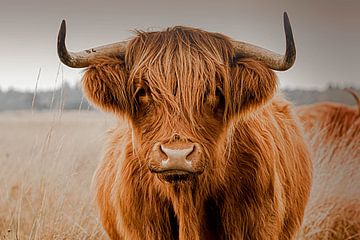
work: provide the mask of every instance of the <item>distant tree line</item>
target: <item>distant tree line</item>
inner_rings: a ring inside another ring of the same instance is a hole
[[[17,110],[35,110],[44,111],[61,109],[68,110],[92,110],[96,109],[92,107],[83,95],[80,84],[72,87],[66,82],[60,88],[53,90],[30,92],[17,91],[12,89],[7,91],[0,91],[0,111]],[[328,101],[341,103],[349,105],[355,104],[353,97],[343,89],[338,87],[330,86],[325,91],[312,90],[292,90],[284,89],[282,92],[285,97],[296,105],[310,104],[315,102]],[[360,95],[360,89],[354,89]]]
[[[13,110],[56,110],[60,109],[69,110],[92,110],[94,109],[89,103],[83,95],[80,85],[76,85],[72,88],[66,81],[60,88],[53,90],[30,92],[17,91],[12,89],[7,91],[0,91],[0,111]]]
[[[286,99],[290,100],[296,105],[303,105],[326,101],[331,102],[335,102],[348,105],[354,105],[355,103],[353,96],[342,88],[336,87],[330,85],[327,89],[322,91],[316,90],[290,90],[286,89],[282,91]],[[356,89],[352,88],[356,93],[360,96],[360,89]]]

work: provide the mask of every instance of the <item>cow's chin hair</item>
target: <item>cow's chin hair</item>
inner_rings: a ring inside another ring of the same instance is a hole
[[[175,185],[182,184],[188,184],[192,182],[194,182],[198,175],[199,174],[177,174],[171,173],[173,174],[162,173],[158,173],[156,174],[160,181],[167,184],[171,184]]]

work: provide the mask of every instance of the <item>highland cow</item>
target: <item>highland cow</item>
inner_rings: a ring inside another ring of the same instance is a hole
[[[310,157],[291,105],[277,94],[277,79],[273,70],[284,71],[291,67],[295,60],[295,46],[289,21],[285,13],[286,54],[281,55],[244,42],[235,41],[221,34],[188,27],[179,26],[156,32],[140,32],[130,41],[117,43],[76,53],[67,51],[65,44],[65,21],[61,26],[58,39],[58,53],[62,62],[71,67],[87,67],[83,79],[83,86],[86,96],[99,108],[114,113],[119,119],[119,124],[111,132],[105,155],[95,175],[97,197],[102,223],[111,239],[293,239],[301,224],[310,189],[311,175]]]
[[[306,208],[304,222],[300,232],[299,238],[308,240],[312,239],[316,240],[337,239],[358,239],[360,232],[360,173],[359,169],[360,163],[360,101],[355,92],[350,91],[357,103],[357,107],[351,107],[337,103],[325,102],[299,107],[297,111],[300,118],[303,123],[311,150],[314,167],[314,178],[308,206]]]

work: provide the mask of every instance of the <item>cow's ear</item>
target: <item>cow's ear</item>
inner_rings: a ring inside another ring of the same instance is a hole
[[[275,94],[277,87],[277,79],[274,72],[263,64],[257,61],[250,59],[240,59],[235,62],[231,68],[230,90],[229,109],[228,113],[233,116],[257,110],[261,106],[267,103]]]
[[[129,98],[126,90],[127,76],[125,65],[123,60],[115,58],[104,58],[96,60],[98,61],[93,64],[85,71],[82,82],[84,91],[85,94],[90,101],[100,108],[105,111],[109,111],[121,114],[126,114],[129,110]]]

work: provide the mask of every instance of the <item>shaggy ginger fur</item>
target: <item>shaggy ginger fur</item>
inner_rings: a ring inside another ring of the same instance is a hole
[[[86,95],[94,104],[106,111],[111,111],[119,117],[119,126],[111,131],[111,140],[107,146],[106,153],[95,175],[97,198],[103,225],[111,239],[178,239],[182,240],[213,239],[292,239],[300,227],[309,192],[311,176],[310,158],[289,103],[280,97],[276,97],[277,82],[274,72],[262,64],[250,59],[234,59],[233,48],[228,38],[222,35],[185,27],[174,27],[161,32],[140,32],[128,45],[125,58],[101,58],[84,73],[83,84]],[[171,141],[174,132],[180,135],[182,141],[199,143],[203,151],[201,161],[206,171],[187,182],[169,183],[162,181],[147,168],[153,144]]]
[[[356,108],[346,106],[334,103],[321,103],[298,108],[298,113],[304,125],[306,132],[312,151],[312,158],[314,162],[314,180],[309,203],[307,207],[303,225],[298,239],[325,239],[337,240],[348,239],[360,239],[360,173],[359,169],[360,163],[360,102],[358,97],[352,93],[357,101]]]

